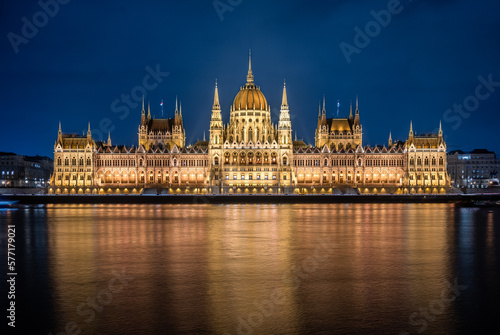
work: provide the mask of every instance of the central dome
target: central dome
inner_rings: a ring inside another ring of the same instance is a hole
[[[247,83],[240,91],[236,96],[233,103],[233,110],[267,110],[268,108],[267,102],[265,96],[258,87],[252,84]]]
[[[247,78],[247,83],[241,88],[239,92],[236,96],[233,103],[232,110],[255,110],[268,111],[268,106],[267,101],[264,95],[261,91],[259,87],[254,84],[254,79],[251,67],[251,55],[249,58],[249,68]]]

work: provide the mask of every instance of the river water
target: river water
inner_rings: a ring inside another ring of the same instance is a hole
[[[7,225],[16,225],[16,272],[16,330],[32,334],[388,334],[480,334],[486,325],[498,329],[500,310],[500,208],[459,208],[452,204],[413,204],[201,205],[127,205],[40,205],[0,211],[1,233],[3,323],[7,324],[7,264]]]

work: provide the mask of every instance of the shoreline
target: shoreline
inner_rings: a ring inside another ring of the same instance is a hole
[[[500,206],[500,193],[493,194],[451,194],[435,195],[429,194],[413,195],[334,195],[330,194],[306,195],[280,195],[276,194],[264,195],[149,195],[3,195],[1,200],[10,201],[15,201],[19,204],[131,204],[246,204],[323,203],[453,203],[462,205],[479,206],[483,205]]]

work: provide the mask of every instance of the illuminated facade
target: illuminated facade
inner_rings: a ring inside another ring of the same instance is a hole
[[[224,125],[216,82],[208,138],[186,147],[181,108],[176,107],[175,117],[164,119],[152,118],[149,106],[147,116],[143,104],[137,147],[113,146],[109,137],[107,142],[93,142],[89,127],[87,136],[63,135],[60,128],[54,151],[54,173],[51,179],[50,193],[97,193],[101,194],[144,193],[170,194],[175,193],[327,193],[445,193],[450,184],[446,169],[446,146],[440,129],[438,134],[415,136],[411,125],[407,142],[393,142],[390,136],[388,146],[362,146],[362,127],[357,100],[354,116],[351,108],[349,118],[326,118],[325,102],[319,113],[314,146],[292,139],[292,128],[285,84],[283,88],[281,109],[277,125],[271,121],[271,110],[263,93],[255,83],[250,60],[246,83],[236,96],[230,108],[229,123]]]

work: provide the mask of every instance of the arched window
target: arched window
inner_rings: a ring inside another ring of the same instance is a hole
[[[287,165],[287,157],[283,157],[283,165]]]
[[[214,159],[214,165],[219,165],[219,159],[220,158],[216,157]]]
[[[422,160],[419,156],[417,159],[417,165],[422,165]]]
[[[439,165],[444,165],[444,161],[442,157],[440,157],[439,160]]]
[[[74,156],[72,159],[72,165],[76,165],[76,159]]]
[[[429,165],[429,161],[428,157],[425,157],[424,161],[424,165]]]
[[[57,165],[61,165],[62,163],[62,161],[60,157],[58,157],[57,161]]]

